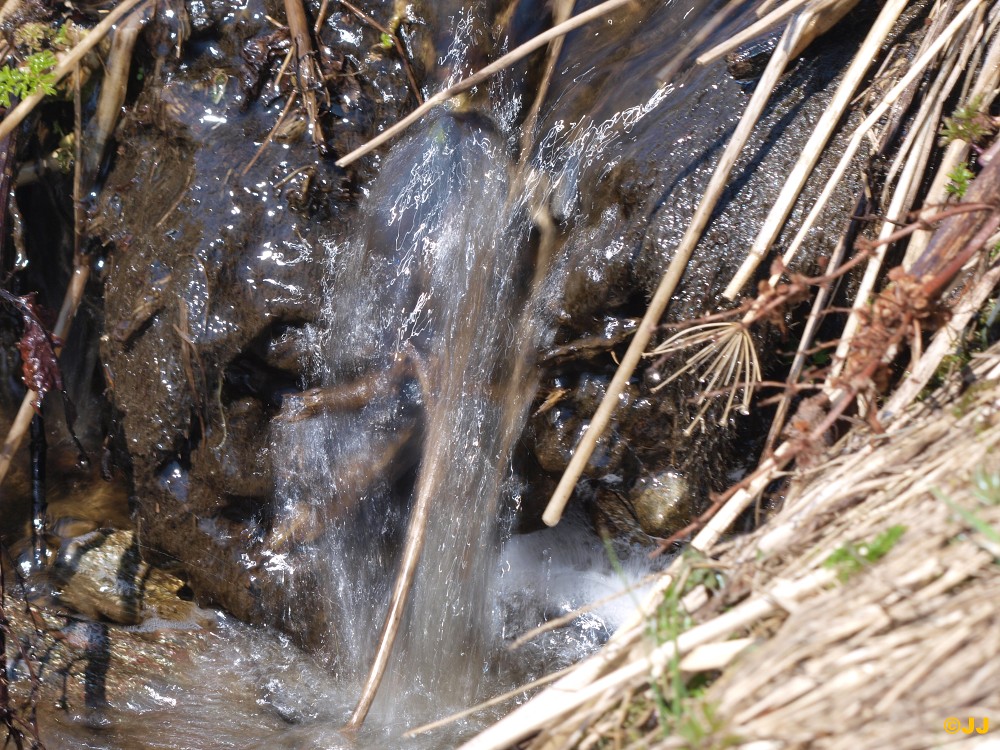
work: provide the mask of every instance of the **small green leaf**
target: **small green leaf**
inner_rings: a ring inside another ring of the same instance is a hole
[[[960,199],[964,197],[969,186],[975,176],[966,163],[960,163],[954,167],[948,175],[950,181],[945,188],[947,193]]]
[[[835,550],[823,563],[824,567],[836,569],[839,580],[845,581],[868,565],[875,563],[887,554],[895,545],[906,530],[905,526],[897,524],[890,527],[867,543],[863,542],[859,544],[847,543]]]

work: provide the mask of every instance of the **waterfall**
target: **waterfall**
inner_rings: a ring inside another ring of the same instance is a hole
[[[465,703],[481,693],[494,623],[488,588],[498,561],[503,522],[499,504],[512,444],[534,391],[517,362],[533,341],[518,340],[526,307],[524,251],[528,227],[523,210],[509,199],[510,163],[506,142],[483,117],[442,113],[392,150],[372,188],[351,238],[331,248],[325,324],[323,382],[331,390],[369,378],[374,383],[370,401],[351,410],[334,404],[314,418],[283,423],[278,441],[291,468],[278,489],[288,515],[307,513],[307,529],[324,531],[310,552],[331,630],[327,648],[339,678],[351,684],[364,678],[385,611],[414,487],[429,483],[433,498],[424,548],[400,640],[390,664],[378,713],[408,721],[422,718],[439,701]],[[413,705],[403,708],[399,696],[410,696]],[[511,385],[520,396],[510,403]]]

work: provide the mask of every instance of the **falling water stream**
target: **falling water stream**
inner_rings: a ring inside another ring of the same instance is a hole
[[[510,164],[504,142],[484,119],[441,114],[393,150],[367,200],[354,238],[332,249],[324,346],[326,367],[324,381],[330,385],[380,377],[378,394],[360,409],[282,425],[277,440],[296,467],[277,488],[290,514],[309,512],[308,528],[327,532],[314,548],[328,622],[334,623],[328,644],[339,676],[348,684],[361,684],[385,613],[411,496],[423,491],[433,494],[428,530],[409,608],[383,694],[396,696],[377,705],[376,714],[411,721],[442,701],[456,702],[478,694],[488,662],[486,634],[492,630],[488,585],[496,565],[502,526],[499,501],[511,445],[522,423],[525,398],[508,414],[504,402],[519,348],[532,343],[515,340],[525,293],[517,272],[527,227],[508,194]],[[423,710],[401,703],[400,694],[428,701]],[[386,467],[379,472],[343,470],[352,466]],[[530,383],[519,383],[519,392],[531,393]]]
[[[318,653],[306,657],[282,637],[258,632],[222,616],[213,632],[202,636],[197,657],[175,674],[147,681],[97,741],[58,713],[44,716],[59,741],[95,748],[304,747],[438,748],[454,746],[495,712],[416,739],[403,740],[405,730],[477,703],[589,654],[605,641],[635,601],[636,594],[592,612],[512,653],[505,646],[532,627],[625,588],[651,570],[643,549],[622,569],[583,522],[510,538],[520,490],[511,468],[512,449],[524,426],[536,387],[530,358],[553,333],[548,313],[565,271],[534,273],[531,208],[538,200],[571,202],[581,165],[605,158],[604,147],[660,103],[662,89],[648,102],[567,137],[560,126],[548,134],[550,164],[516,164],[511,148],[519,134],[510,122],[517,107],[436,112],[390,149],[348,235],[329,240],[323,321],[313,329],[315,380],[322,383],[319,407],[291,397],[273,427],[272,445],[280,471],[275,541],[266,552],[269,572],[288,575],[286,619],[318,616],[327,625]],[[398,567],[409,513],[421,492],[431,497],[427,533],[400,634],[371,714],[357,737],[340,732],[368,672]],[[503,80],[493,90],[504,101]]]

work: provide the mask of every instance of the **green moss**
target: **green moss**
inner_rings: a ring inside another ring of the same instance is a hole
[[[993,135],[996,129],[992,119],[983,109],[983,96],[977,96],[956,110],[952,116],[944,118],[941,133],[941,145],[946,145],[957,139],[972,144],[980,145]]]
[[[964,197],[969,186],[975,175],[969,168],[968,163],[960,163],[954,167],[948,175],[949,181],[945,188],[948,194],[960,200]]]

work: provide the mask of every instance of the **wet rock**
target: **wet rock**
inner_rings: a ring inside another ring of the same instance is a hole
[[[268,448],[271,421],[287,392],[309,385],[309,368],[303,365],[293,331],[307,331],[320,310],[326,239],[341,232],[353,189],[351,180],[369,175],[378,158],[363,161],[350,176],[332,162],[413,105],[399,58],[379,48],[378,32],[339,7],[331,11],[321,33],[321,60],[331,97],[323,122],[330,156],[320,156],[307,133],[289,133],[262,147],[288,96],[288,77],[274,84],[288,42],[264,18],[270,9],[261,1],[245,5],[217,2],[188,9],[199,38],[180,59],[166,58],[144,85],[118,132],[118,148],[104,188],[97,197],[90,229],[106,243],[110,257],[104,281],[105,335],[100,346],[111,398],[118,412],[132,471],[134,512],[144,547],[183,562],[200,597],[223,604],[241,618],[273,621],[280,584],[258,569],[266,562],[254,546],[269,522],[274,481]]]
[[[689,523],[693,515],[695,503],[689,484],[685,477],[678,472],[669,469],[652,476],[642,477],[631,490],[630,503],[634,511],[636,519],[643,531],[650,536],[665,538]]]
[[[622,321],[641,315],[681,239],[714,168],[749,98],[748,89],[729,75],[723,62],[690,70],[673,83],[657,90],[653,75],[672,54],[669,46],[654,48],[654,38],[682,44],[711,2],[700,2],[683,19],[670,4],[623,12],[603,24],[587,27],[566,40],[543,117],[536,157],[553,188],[547,196],[549,214],[558,227],[557,267],[565,274],[557,309],[556,347],[567,348],[594,335],[595,321],[616,318]],[[605,438],[618,446],[601,466],[589,465],[584,475],[605,485],[609,476],[626,490],[595,494],[603,515],[632,520],[632,529],[658,535],[685,525],[680,519],[705,507],[709,492],[723,489],[756,448],[754,418],[731,417],[720,425],[721,406],[710,407],[703,426],[686,435],[698,411],[695,398],[703,384],[684,376],[662,391],[652,389],[691,355],[683,352],[664,362],[643,360]],[[817,119],[826,106],[865,24],[848,25],[814,44],[787,72],[759,121],[668,308],[664,322],[686,321],[730,306],[720,294],[740,264]],[[527,445],[547,471],[560,472],[594,406],[585,390],[570,387],[555,407],[531,418]],[[611,377],[628,342],[620,342],[595,356],[546,361],[539,400],[573,378],[580,382]],[[837,189],[820,223],[838,230],[818,233],[793,265],[812,274],[819,270],[815,260],[832,252],[840,227],[853,210],[861,183],[856,177]],[[792,215],[792,226],[825,183],[847,137],[842,130],[820,161]],[[764,353],[765,378],[778,372],[781,365],[766,353],[775,344],[775,331],[755,331],[757,350]],[[670,482],[655,493],[643,477],[665,476],[675,471],[685,482]],[[776,252],[789,242],[791,231],[778,236]],[[684,490],[685,498],[677,497],[671,510],[670,492]],[[622,503],[633,503],[632,512],[622,512]],[[734,445],[738,431],[746,443]]]
[[[53,572],[59,583],[58,600],[85,617],[104,620],[124,625],[137,625],[147,622],[166,622],[194,624],[215,622],[211,612],[199,609],[191,600],[190,591],[182,580],[143,561],[134,532],[122,530],[102,529],[65,541],[58,554]]]
[[[106,331],[101,352],[131,465],[135,515],[142,544],[182,561],[194,591],[245,619],[279,624],[312,644],[327,636],[321,610],[306,594],[289,601],[287,591],[309,592],[312,571],[264,542],[274,530],[273,486],[284,467],[274,465],[268,437],[290,391],[318,386],[314,354],[330,237],[340,239],[357,193],[366,191],[382,160],[372,156],[346,175],[314,149],[303,122],[292,119],[261,149],[288,95],[287,83],[273,83],[289,41],[263,19],[270,6],[255,0],[243,7],[221,2],[188,7],[199,41],[180,60],[164,59],[158,80],[150,75],[120,131],[118,151],[94,212],[93,229],[111,248],[105,284]],[[534,489],[551,486],[607,387],[630,331],[669,260],[713,167],[746,102],[747,91],[730,79],[722,64],[693,72],[681,85],[656,91],[650,76],[672,49],[661,45],[664,38],[682,40],[711,3],[704,0],[682,19],[674,3],[634,10],[569,36],[542,113],[535,158],[553,186],[546,208],[556,226],[556,290],[548,301],[562,353],[544,361],[542,394],[565,393],[532,419],[523,451],[543,475],[531,479]],[[748,450],[733,447],[734,424],[716,425],[718,410],[709,411],[706,430],[682,437],[696,413],[691,380],[653,394],[647,364],[630,384],[610,430],[587,470],[588,486],[599,508],[623,534],[667,535],[724,483]],[[667,314],[674,322],[716,309],[719,292],[737,265],[792,162],[853,47],[840,39],[815,50],[789,73],[760,126]],[[332,9],[320,37],[332,97],[324,121],[330,155],[341,155],[406,112],[413,103],[404,70],[375,31],[339,7]],[[439,31],[467,11],[464,3],[411,8],[398,19],[421,82],[444,80],[463,68]],[[483,86],[475,96],[503,96],[508,126],[522,116],[538,71],[527,64],[501,87]],[[539,22],[538,3],[523,2],[512,11],[486,3],[483,18],[509,23],[512,41]],[[474,19],[485,59],[496,55],[504,37],[495,23]],[[854,204],[850,186],[838,194],[825,220],[835,224]],[[367,428],[384,436],[401,429],[396,413]],[[364,359],[364,351],[345,352],[344,371]],[[809,188],[813,194],[830,165],[827,160]],[[829,249],[821,240],[804,263]],[[414,457],[396,468],[409,473]],[[377,17],[385,9],[362,3]]]

